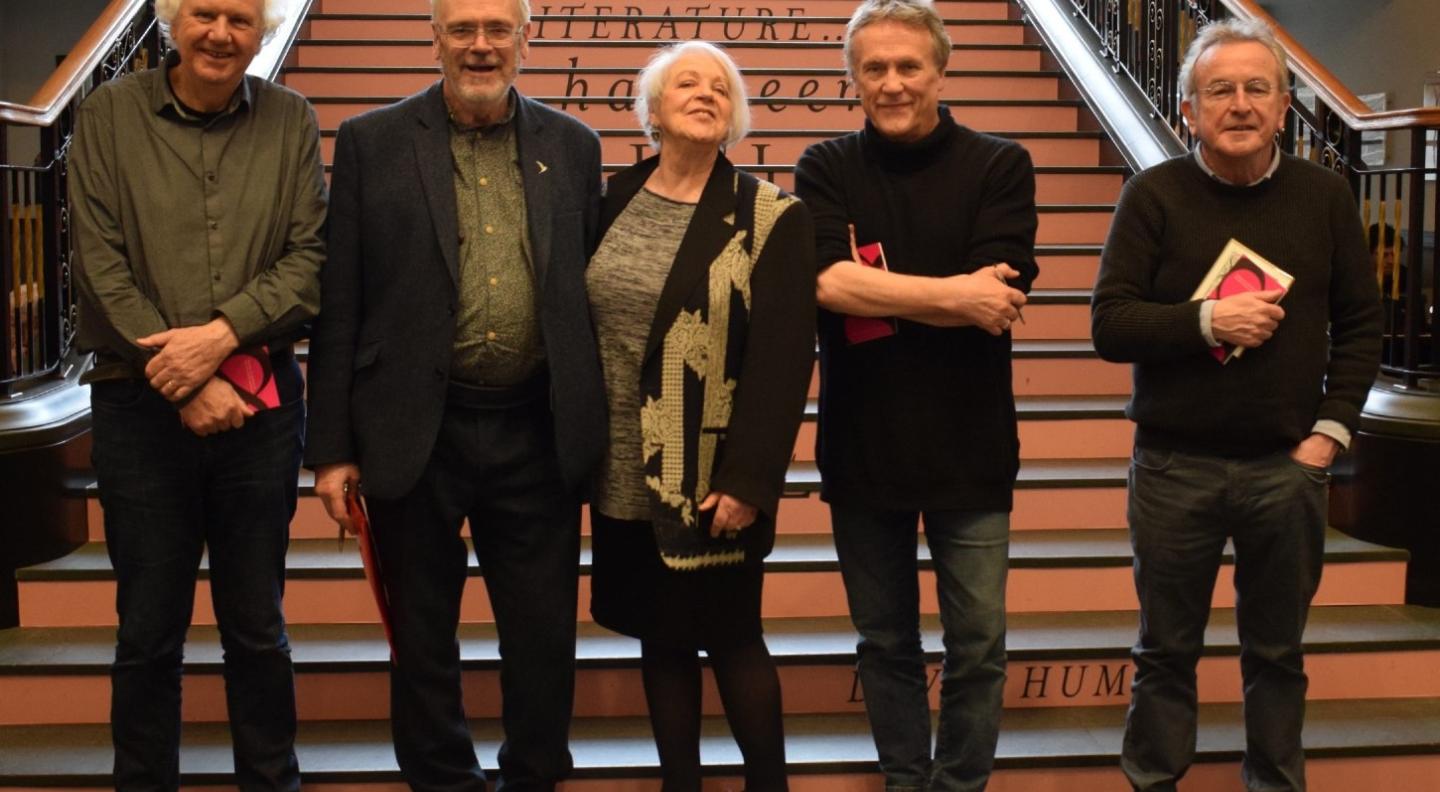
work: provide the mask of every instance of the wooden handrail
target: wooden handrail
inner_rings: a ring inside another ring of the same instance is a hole
[[[81,89],[109,50],[112,44],[124,28],[149,0],[111,0],[52,74],[26,104],[22,104],[0,101],[0,122],[31,126],[50,126]]]
[[[1253,0],[1219,0],[1231,13],[1240,19],[1256,19],[1269,25],[1286,51],[1290,67],[1317,95],[1320,100],[1352,129],[1360,131],[1390,130],[1420,127],[1440,127],[1440,107],[1420,107],[1379,111],[1373,111],[1362,101],[1337,77],[1317,60],[1270,15]]]

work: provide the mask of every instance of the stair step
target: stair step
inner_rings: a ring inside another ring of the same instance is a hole
[[[438,79],[435,66],[385,67],[368,66],[287,68],[282,75],[283,84],[305,95],[367,98],[376,95],[406,95],[422,91]],[[548,95],[602,101],[634,95],[637,66],[603,68],[535,67],[523,68],[515,83],[525,95]],[[946,96],[959,99],[1027,99],[1041,101],[1058,99],[1058,75],[1053,72],[967,72],[948,73]],[[842,67],[827,68],[769,68],[741,70],[748,94],[812,97],[833,99],[856,96]]]
[[[735,13],[717,14],[717,9],[682,15],[645,13],[604,6],[580,12],[532,13],[529,31],[531,41],[552,40],[581,44],[602,41],[638,41],[657,46],[676,41],[701,39],[727,45],[740,41],[768,41],[780,44],[843,41],[848,16],[821,16],[813,13],[797,14],[773,14],[746,8],[736,9]],[[433,36],[429,13],[322,13],[310,13],[308,37],[362,41],[394,39],[430,42]],[[1021,20],[947,19],[944,26],[955,44],[1024,44],[1027,27]]]
[[[1315,792],[1358,789],[1366,786],[1325,786],[1338,777],[1361,783],[1382,768],[1387,789],[1426,789],[1440,771],[1440,699],[1390,700],[1312,701],[1306,712],[1306,746]],[[1096,792],[1125,785],[1117,767],[1124,712],[1116,706],[1008,711],[999,739],[993,788],[1003,792],[1044,789]],[[110,783],[112,756],[107,725],[0,727],[0,783],[9,786],[104,786]],[[786,752],[794,790],[874,790],[876,757],[865,716],[858,714],[786,716]],[[307,784],[386,784],[399,782],[386,721],[302,722],[296,747]],[[576,772],[565,788],[613,792],[636,789],[635,780],[656,778],[658,767],[648,721],[640,717],[575,720],[570,734]],[[1230,778],[1224,789],[1234,788],[1233,765],[1243,750],[1243,713],[1237,704],[1208,704],[1201,707],[1196,777]],[[228,728],[223,724],[187,723],[182,736],[181,783],[191,785],[234,784]],[[703,724],[702,757],[707,776],[736,779],[740,772],[740,755],[721,717],[708,717]],[[492,768],[501,733],[497,720],[471,719],[472,731],[481,763]],[[837,775],[867,775],[861,786]],[[1206,771],[1210,762],[1230,765]]]
[[[670,13],[677,8],[681,13],[672,15],[680,22],[688,15],[714,13],[719,15],[748,13],[784,17],[792,15],[790,5],[770,3],[751,5],[714,5],[680,6],[668,0],[628,0],[623,3],[605,2],[593,4],[577,0],[573,2],[537,2],[531,4],[532,17],[563,14],[591,14],[616,12],[655,15]],[[410,0],[402,5],[394,0],[314,0],[311,13],[336,14],[393,14],[398,11],[419,11],[426,7],[418,0]],[[1010,17],[1010,4],[1005,0],[941,0],[935,6],[945,19],[1005,20]],[[855,9],[854,0],[807,0],[804,5],[805,14],[812,16],[848,17]]]
[[[761,163],[794,163],[811,143],[851,133],[854,129],[756,129],[727,152],[735,161]],[[991,132],[1015,140],[1027,148],[1036,166],[1095,166],[1099,160],[1100,140],[1099,133],[1081,131],[1073,132],[1013,132]],[[641,129],[632,125],[624,128],[605,128],[597,130],[601,140],[603,161],[619,163],[642,159],[653,153]],[[333,162],[336,129],[326,129],[321,132],[322,155],[325,162]],[[1094,280],[1093,271],[1084,285],[1088,286]]]
[[[1310,699],[1440,697],[1440,677],[1432,672],[1440,657],[1440,613],[1409,605],[1315,608],[1305,638]],[[1128,704],[1131,648],[1138,625],[1134,612],[1067,613],[1013,614],[1008,627],[1009,668],[1005,699],[1007,709]],[[0,715],[0,725],[102,723],[109,718],[109,666],[114,650],[113,628],[35,628],[0,632],[0,696],[9,704]],[[388,648],[377,625],[293,625],[289,634],[296,668],[298,709],[302,720],[360,720],[388,717]],[[820,619],[770,619],[766,624],[766,641],[779,666],[788,714],[861,712],[863,695],[854,682],[855,634],[846,616]],[[582,717],[644,715],[637,641],[582,623],[577,648],[577,714]],[[195,626],[187,640],[185,719],[192,722],[223,721],[226,713],[218,632],[211,626]],[[465,624],[458,632],[467,693],[466,710],[474,717],[498,717],[498,648],[493,625]],[[1211,616],[1206,655],[1198,668],[1200,701],[1207,703],[1239,701],[1238,648],[1233,611],[1220,609]],[[939,617],[927,616],[922,624],[930,673],[938,673],[941,656]],[[721,714],[712,687],[706,701],[706,714]],[[372,695],[359,699],[346,692],[367,689]],[[62,684],[68,694],[58,702],[53,691]],[[1357,692],[1356,677],[1373,680]],[[932,688],[932,708],[938,707],[938,690]]]
[[[1135,609],[1129,537],[1123,528],[1085,531],[1019,531],[1011,534],[1007,610],[1013,613]],[[102,543],[90,543],[62,559],[17,571],[21,625],[26,627],[114,625],[113,578]],[[374,622],[376,618],[353,543],[342,551],[329,539],[293,539],[287,559],[287,618],[291,623]],[[767,617],[813,617],[845,615],[845,600],[829,535],[781,534],[766,565],[768,579],[761,613]],[[1326,536],[1326,572],[1315,600],[1318,605],[1398,604],[1403,601],[1405,552],[1371,545],[1333,531]],[[483,622],[493,620],[483,586],[467,586],[462,603],[462,622]],[[928,552],[919,541],[922,613],[938,613]],[[194,624],[212,624],[207,575],[202,565],[196,598]],[[1211,601],[1215,607],[1230,607],[1234,600],[1228,555]],[[579,612],[582,619],[588,619],[588,550],[582,550]],[[473,557],[469,560],[471,577],[479,576]]]
[[[292,50],[294,65],[299,67],[348,66],[361,63],[377,66],[436,66],[431,42],[408,39],[357,42],[348,40],[319,38],[298,40]],[[613,67],[632,68],[644,63],[657,44],[649,41],[609,41],[587,42],[548,39],[530,42],[530,53],[522,68],[540,67]],[[727,43],[726,48],[737,64],[746,68],[775,67],[809,67],[832,68],[844,66],[841,42],[802,42],[736,41]],[[947,69],[974,70],[1038,70],[1042,68],[1044,49],[1037,44],[961,44],[954,49],[947,63]]]

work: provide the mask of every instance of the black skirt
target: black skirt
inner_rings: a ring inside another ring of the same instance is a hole
[[[763,517],[742,533],[748,551],[745,563],[682,571],[669,568],[661,560],[650,522],[618,520],[591,512],[592,541],[591,614],[597,623],[620,634],[679,647],[706,649],[736,647],[760,639],[762,632],[760,616],[764,557],[774,542],[774,522]]]

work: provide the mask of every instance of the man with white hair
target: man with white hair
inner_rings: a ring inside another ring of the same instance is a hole
[[[391,717],[397,757],[405,780],[416,790],[484,790],[466,719],[456,634],[469,554],[460,532],[466,519],[498,632],[504,741],[498,757],[500,790],[548,790],[569,773],[568,729],[572,710],[578,573],[580,493],[603,453],[607,437],[604,389],[584,284],[586,262],[595,240],[601,183],[599,137],[581,123],[518,94],[512,84],[528,50],[529,6],[521,0],[435,0],[432,9],[433,42],[443,78],[420,94],[344,122],[337,133],[322,310],[311,347],[309,378],[312,415],[306,463],[316,468],[316,490],[333,518],[347,526],[346,491],[359,487],[365,493],[394,620],[395,657],[391,669]]]
[[[1227,540],[1232,541],[1246,734],[1242,774],[1250,790],[1305,790],[1302,732],[1306,684],[1301,643],[1309,605],[1318,587],[1323,561],[1329,464],[1350,439],[1379,364],[1380,309],[1360,218],[1348,185],[1338,174],[1281,152],[1276,141],[1290,103],[1285,52],[1263,23],[1228,20],[1205,27],[1192,44],[1180,73],[1183,117],[1199,142],[1194,150],[1131,178],[1120,198],[1093,295],[1092,333],[1097,351],[1107,360],[1134,363],[1134,391],[1126,414],[1137,424],[1128,509],[1140,610],[1140,634],[1132,653],[1136,666],[1121,765],[1136,790],[1174,790],[1195,756],[1197,707],[1196,676],[1213,590]],[[1191,297],[1232,238],[1293,276],[1289,289],[1269,288],[1216,298]],[[1222,366],[1221,344],[1245,350]]]
[[[95,367],[84,377],[91,387],[94,464],[104,513],[106,545],[116,575],[119,628],[111,681],[115,785],[119,790],[178,788],[182,654],[202,553],[208,552],[209,588],[221,636],[237,784],[244,789],[299,789],[294,683],[281,602],[289,522],[295,510],[304,416],[301,373],[290,348],[319,306],[318,272],[323,258],[324,187],[315,116],[303,97],[245,72],[278,21],[273,2],[258,0],[157,0],[156,13],[174,47],[159,68],[130,75],[99,86],[79,109],[69,159],[79,308],[78,347],[95,353]]]

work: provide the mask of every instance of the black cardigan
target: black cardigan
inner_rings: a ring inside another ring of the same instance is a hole
[[[768,183],[736,169],[722,155],[717,158],[663,288],[642,361],[640,388],[646,474],[657,541],[663,561],[672,568],[689,569],[738,562],[769,549],[739,539],[711,538],[708,531],[713,512],[698,513],[695,506],[713,489],[750,503],[773,521],[802,415],[814,358],[815,274],[812,224],[805,206]],[[601,210],[602,237],[658,165],[656,156],[612,177]],[[722,328],[710,326],[715,318],[727,318]],[[712,300],[712,286],[726,289]]]

